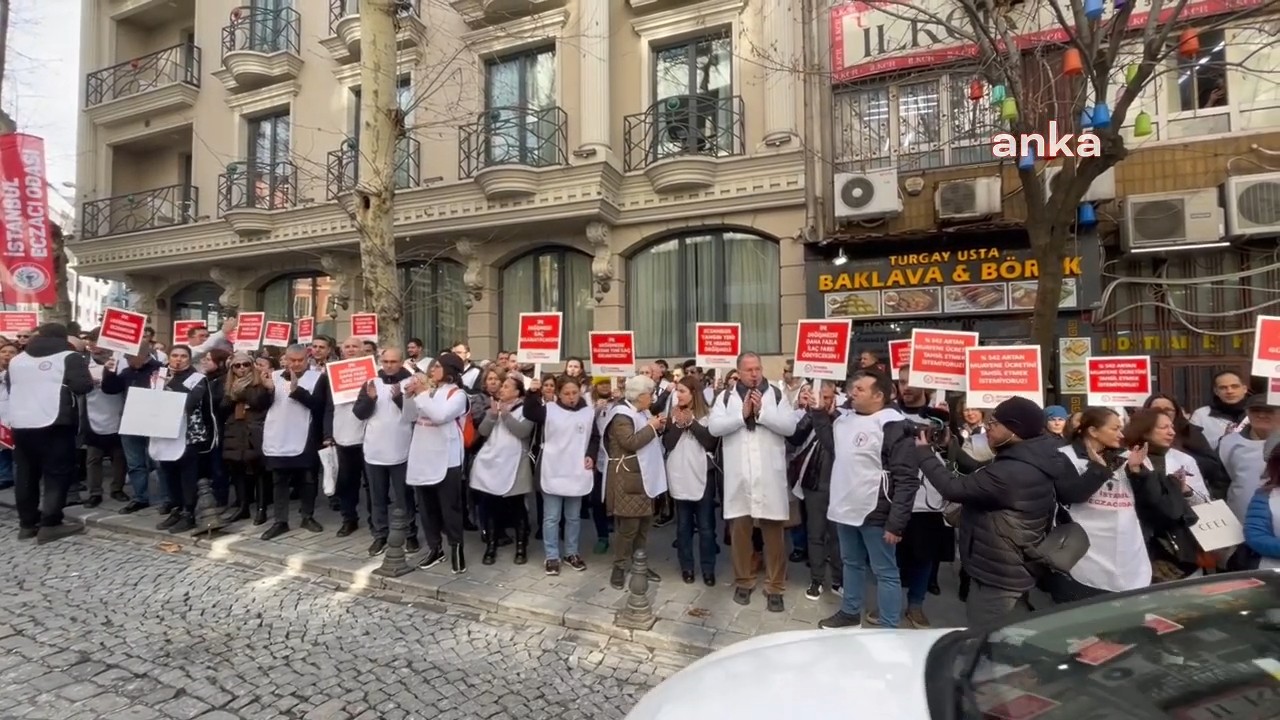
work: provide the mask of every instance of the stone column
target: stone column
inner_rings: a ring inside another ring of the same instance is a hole
[[[606,223],[595,221],[587,223],[585,234],[592,252],[592,277],[593,295],[596,305],[593,315],[594,330],[625,329],[625,314],[623,304],[623,290],[620,276],[617,267],[622,258],[616,258],[611,242],[611,227]]]
[[[803,69],[801,57],[796,51],[796,35],[802,26],[800,5],[790,0],[766,0],[762,8],[763,70],[765,76],[764,143],[770,146],[781,146],[790,143],[797,135],[797,106],[796,95],[797,81]]]
[[[455,241],[455,248],[464,265],[464,277],[465,303],[468,310],[467,337],[474,357],[495,357],[500,348],[499,328],[500,324],[500,299],[495,292],[485,292],[499,285],[498,270],[490,266],[480,255],[480,243],[471,238],[463,237]]]
[[[611,152],[610,95],[609,59],[610,55],[610,7],[612,3],[595,1],[581,4],[582,14],[580,18],[580,36],[577,41],[579,56],[579,111],[578,126],[581,132],[580,145],[575,154],[579,157],[602,161]]]

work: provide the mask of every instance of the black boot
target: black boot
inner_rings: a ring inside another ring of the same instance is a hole
[[[451,567],[453,574],[463,574],[467,570],[463,546],[462,544],[450,546]]]
[[[497,543],[496,521],[490,516],[486,521],[486,526],[482,534],[485,540],[485,550],[482,559],[482,565],[492,565],[496,563]]]
[[[514,564],[519,565],[523,565],[527,563],[527,559],[529,538],[529,530],[528,515],[521,507],[515,516],[516,534],[514,560]]]
[[[256,487],[257,491],[256,496],[257,509],[253,518],[253,525],[258,526],[265,524],[268,518],[268,513],[272,497],[270,476],[266,473],[260,473],[256,480]]]

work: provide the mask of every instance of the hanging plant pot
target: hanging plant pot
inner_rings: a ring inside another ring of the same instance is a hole
[[[1198,36],[1198,30],[1194,28],[1186,28],[1180,33],[1178,48],[1181,55],[1186,58],[1194,58],[1199,52],[1201,48]]]
[[[969,99],[974,102],[981,101],[985,95],[985,87],[983,82],[977,78],[971,81],[969,88]]]
[[[1076,48],[1069,48],[1064,51],[1062,66],[1063,64],[1063,73],[1068,76],[1080,76],[1083,72],[1083,64],[1081,52]]]

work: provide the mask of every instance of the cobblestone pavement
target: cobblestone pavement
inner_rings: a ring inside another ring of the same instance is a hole
[[[370,719],[553,718],[559,720],[621,718],[645,691],[689,662],[689,658],[590,633],[432,607],[413,606],[339,592],[321,579],[265,573],[118,539],[83,535],[43,546],[16,540],[16,515],[0,510],[0,633],[0,718],[77,720],[230,719]]]

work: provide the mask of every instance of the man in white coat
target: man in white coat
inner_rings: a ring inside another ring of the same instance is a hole
[[[753,529],[759,526],[764,542],[765,590],[767,610],[782,613],[787,556],[784,527],[791,514],[786,469],[787,438],[795,432],[798,417],[784,394],[764,378],[760,358],[756,353],[746,352],[737,358],[738,383],[734,389],[722,391],[712,404],[708,426],[712,435],[722,438],[724,483],[723,498],[723,515],[730,527],[735,587],[734,601],[741,605],[748,605],[757,580],[752,539]]]

